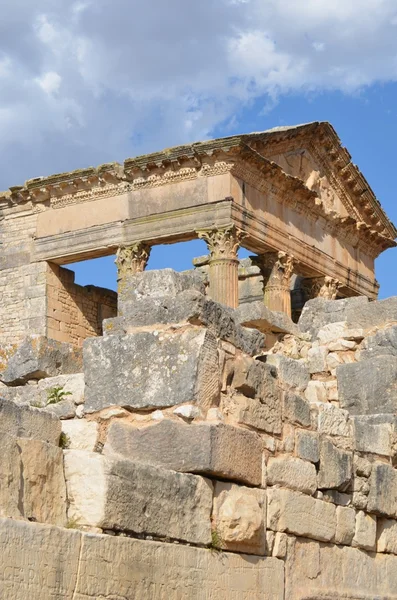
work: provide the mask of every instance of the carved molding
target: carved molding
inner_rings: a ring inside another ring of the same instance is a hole
[[[335,300],[339,290],[343,284],[338,279],[328,276],[322,277],[306,278],[302,281],[302,285],[306,298],[309,299],[320,297],[329,300]]]
[[[130,246],[118,248],[115,261],[118,271],[118,281],[122,280],[129,276],[134,275],[145,270],[148,261],[150,256],[151,248],[149,245],[144,242],[138,242]]]
[[[264,279],[264,286],[267,288],[290,289],[291,276],[293,275],[295,261],[293,256],[285,252],[280,251],[278,252],[269,252],[252,258],[253,263],[257,265],[260,269]]]

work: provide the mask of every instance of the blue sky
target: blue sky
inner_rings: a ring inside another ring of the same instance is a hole
[[[369,182],[390,218],[397,223],[397,205],[394,194],[397,146],[397,5],[395,0],[308,0],[303,3],[292,0],[206,0],[199,3],[188,0],[147,0],[144,4],[138,0],[17,0],[0,0],[2,19],[0,23],[0,159],[0,189],[22,183],[29,178],[112,161],[182,143],[243,132],[257,131],[277,126],[321,120],[330,121]],[[150,268],[169,266],[179,269],[189,268],[193,256],[205,252],[205,244],[199,241],[187,245],[153,249]],[[77,281],[111,287],[116,283],[112,256],[89,264],[75,265]],[[397,294],[397,250],[390,250],[377,259],[376,272],[381,285],[380,298]]]

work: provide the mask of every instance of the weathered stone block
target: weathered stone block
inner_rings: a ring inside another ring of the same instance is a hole
[[[260,436],[253,432],[221,423],[210,423],[191,424],[165,419],[156,424],[139,428],[126,423],[113,422],[110,427],[104,449],[104,454],[111,455],[115,453],[127,458],[177,471],[199,473],[247,483],[251,485],[260,485],[262,480],[262,458],[263,446]]]
[[[328,401],[327,392],[326,382],[314,380],[308,381],[308,384],[305,393],[305,397],[309,403],[315,403],[322,402],[326,403]]]
[[[214,495],[212,519],[213,529],[222,549],[255,554],[264,555],[266,547],[265,540],[266,518],[266,490],[255,489],[224,482],[216,482],[214,488]]]
[[[371,475],[369,481],[369,490],[367,507],[369,512],[373,513],[382,514],[393,517],[397,516],[397,471],[389,464],[378,462],[374,462],[372,468]]]
[[[65,450],[65,473],[69,503],[68,516],[80,524],[114,530],[123,530],[173,538],[205,545],[211,543],[211,531],[210,520],[213,488],[209,481],[199,476],[179,473],[126,460],[113,460],[100,454],[74,450]]]
[[[327,489],[335,488],[344,490],[350,484],[352,477],[352,453],[338,449],[330,440],[323,438],[320,445],[320,467],[318,475],[318,488]]]
[[[45,404],[48,400],[48,396],[54,388],[61,388],[62,393],[64,393],[66,398],[75,404],[79,405],[84,403],[84,390],[85,386],[83,373],[75,373],[77,374],[61,375],[40,380],[37,387],[39,394],[38,400]]]
[[[20,406],[2,399],[0,399],[0,434],[5,433],[14,437],[25,437],[45,441],[53,444],[58,445],[61,432],[61,422],[54,416],[38,409],[25,406]]]
[[[354,509],[348,507],[342,506],[336,506],[336,526],[335,543],[345,545],[350,545],[352,541],[356,531],[356,527],[355,523],[356,517],[356,513]]]
[[[263,301],[256,301],[254,302],[246,302],[240,305],[234,312],[236,322],[247,327],[254,328],[264,333],[285,333],[300,336],[299,330],[295,323],[290,319],[286,313],[276,311],[272,311],[264,305]]]
[[[81,350],[74,347],[69,344],[52,340],[42,336],[33,336],[24,339],[19,345],[1,348],[0,353],[1,358],[0,365],[0,380],[8,385],[21,385],[31,379],[40,379],[48,377],[53,377],[62,374],[78,373],[82,371],[82,355]]]
[[[327,359],[328,349],[323,346],[317,346],[309,349],[307,357],[308,364],[308,368],[310,373],[318,373],[323,372],[328,370]]]
[[[88,421],[85,419],[74,419],[62,421],[62,432],[66,435],[67,447],[68,449],[79,450],[94,451],[98,435],[98,423],[94,421]]]
[[[302,459],[309,461],[313,463],[318,463],[320,459],[319,442],[319,437],[317,432],[312,432],[301,430],[297,430],[295,436],[295,451],[297,456]]]
[[[330,403],[318,404],[318,429],[319,433],[333,436],[350,438],[351,434],[351,424],[349,420],[349,414],[347,410],[340,409]]]
[[[367,514],[363,511],[359,511],[356,516],[356,525],[355,534],[352,543],[353,547],[358,547],[368,551],[372,551],[375,550],[376,542],[376,518],[372,515]]]
[[[350,414],[361,415],[366,414],[393,413],[397,412],[397,356],[379,356],[370,360],[366,360],[353,364],[345,364],[337,367],[336,372],[338,384],[339,396],[341,407],[349,410]]]
[[[233,398],[236,408],[236,413],[233,415],[237,423],[249,426],[268,433],[280,434],[282,429],[281,412],[280,402],[271,393],[262,401],[257,398],[247,398],[244,396],[235,396]]]
[[[397,521],[393,519],[386,519],[378,519],[377,548],[377,552],[385,552],[395,554],[397,554]]]
[[[353,426],[353,433],[355,449],[360,452],[367,452],[387,456],[391,456],[392,450],[393,435],[395,430],[395,417],[392,415],[366,415],[364,416],[356,416],[352,418]]]
[[[267,466],[267,485],[277,485],[299,491],[309,495],[313,495],[317,489],[317,473],[314,465],[301,459],[287,456],[281,456],[277,457],[270,457]]]
[[[379,330],[375,335],[367,337],[363,342],[360,348],[360,360],[367,360],[379,356],[388,355],[397,356],[397,325],[396,325],[383,329]],[[397,318],[397,310],[396,312],[396,320]]]
[[[284,418],[285,418],[295,424],[299,424],[305,426],[309,426],[311,422],[310,411],[310,406],[308,402],[303,398],[299,395],[287,391],[284,395]]]
[[[291,533],[299,536],[312,538],[322,541],[330,541],[334,538],[336,529],[336,514],[334,505],[297,492],[278,488],[267,488],[268,501],[267,516],[267,525],[271,530]]]
[[[305,390],[310,379],[310,375],[306,366],[303,362],[278,354],[271,354],[267,356],[267,363],[276,367],[277,367],[278,376],[280,381],[287,389],[294,388],[301,391]]]
[[[98,411],[108,406],[115,405],[126,407],[143,408],[165,407],[179,404],[195,402],[204,408],[209,408],[220,396],[220,376],[218,364],[218,351],[216,338],[209,331],[193,328],[172,333],[140,332],[130,335],[87,339],[84,344],[85,396],[85,409],[87,413]]]

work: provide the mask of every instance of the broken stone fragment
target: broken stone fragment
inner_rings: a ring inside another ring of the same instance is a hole
[[[233,402],[234,408],[231,414],[233,421],[239,424],[246,425],[255,429],[269,433],[280,434],[282,429],[281,408],[279,400],[270,394],[262,400],[255,398],[250,398],[240,395],[233,396]]]
[[[309,426],[311,422],[310,410],[310,406],[308,402],[303,398],[299,395],[291,392],[284,392],[284,418],[285,418],[295,424],[299,424],[305,426]]]
[[[65,474],[69,503],[68,516],[79,524],[106,529],[127,531],[181,540],[197,544],[207,545],[211,543],[211,525],[210,520],[212,504],[213,487],[210,481],[196,475],[178,473],[149,465],[127,460],[111,459],[100,454],[75,450],[65,450]]]
[[[161,408],[188,403],[194,403],[205,410],[217,403],[220,395],[220,377],[217,339],[209,331],[198,328],[192,328],[171,333],[153,331],[139,332],[129,335],[87,339],[84,344],[85,398],[85,413],[92,413],[113,405],[144,409]]]
[[[273,311],[266,307],[262,300],[253,302],[245,302],[238,307],[234,312],[236,322],[247,327],[254,328],[264,333],[279,333],[292,334],[300,337],[299,329],[286,313],[277,311]]]
[[[26,338],[19,344],[12,347],[8,346],[0,348],[0,381],[8,385],[22,385],[30,380],[56,376],[62,374],[78,373],[82,371],[82,351],[69,344],[49,339],[43,336],[32,335]]]
[[[249,488],[225,482],[215,482],[212,519],[213,537],[221,549],[260,555],[265,554],[266,502],[266,494],[265,490]]]
[[[5,433],[14,437],[23,437],[35,439],[48,442],[55,445],[58,445],[61,432],[61,424],[58,418],[53,415],[44,412],[38,409],[25,406],[19,406],[11,402],[0,399],[0,434]]]
[[[277,372],[280,383],[287,389],[293,389],[295,388],[300,391],[304,391],[306,388],[310,379],[310,375],[307,366],[303,361],[299,361],[279,354],[268,354],[266,360],[267,364],[271,365],[277,368]]]
[[[166,419],[155,424],[138,428],[133,425],[116,421],[111,423],[104,449],[104,455],[118,454],[126,458],[183,472],[198,473],[260,486],[262,479],[262,457],[263,449],[260,436],[251,431],[218,422],[193,423],[189,424],[183,422]]]

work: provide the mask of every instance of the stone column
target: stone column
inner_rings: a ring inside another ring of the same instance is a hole
[[[119,290],[120,292],[120,285],[129,277],[145,270],[150,255],[151,247],[144,242],[137,242],[132,245],[124,247],[119,247],[117,251],[115,262],[118,270],[118,274],[117,278]]]
[[[338,280],[329,276],[322,276],[320,277],[306,278],[302,281],[302,285],[305,295],[306,300],[320,297],[329,300],[335,300],[337,296],[338,290],[343,284]]]
[[[238,270],[239,262],[237,256],[237,252],[241,241],[245,235],[241,230],[238,230],[234,225],[224,228],[201,231],[197,232],[199,238],[206,241],[210,253],[209,268],[209,289],[210,297],[215,301],[236,309],[239,301],[238,278]]]
[[[264,279],[264,304],[271,310],[284,312],[291,317],[291,295],[290,291],[291,277],[293,272],[294,260],[292,256],[284,252],[269,252],[258,256],[254,261],[259,267]]]

